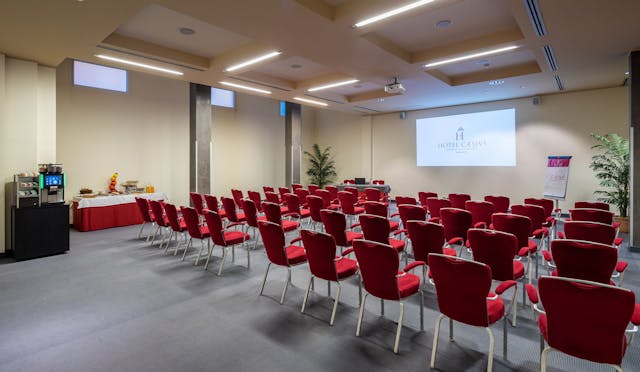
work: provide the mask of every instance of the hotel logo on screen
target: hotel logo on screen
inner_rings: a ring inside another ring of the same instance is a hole
[[[464,140],[464,126],[459,126],[455,133],[455,141],[441,142],[436,144],[436,147],[440,150],[448,151],[452,151],[458,153],[467,153],[487,146],[487,139],[478,139]]]

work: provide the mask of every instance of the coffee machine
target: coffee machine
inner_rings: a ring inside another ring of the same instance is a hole
[[[40,201],[41,205],[63,203],[65,202],[64,195],[64,191],[66,184],[66,178],[64,173],[62,173],[62,164],[40,164]]]

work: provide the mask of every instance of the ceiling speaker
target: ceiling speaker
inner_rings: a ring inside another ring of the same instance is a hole
[[[541,103],[541,100],[540,96],[534,96],[532,99],[532,104],[537,106],[538,105]]]
[[[407,112],[400,112],[400,119],[404,119],[402,120],[406,119],[407,114],[405,113]]]

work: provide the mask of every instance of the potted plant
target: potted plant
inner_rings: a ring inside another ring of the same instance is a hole
[[[624,232],[628,232],[629,226],[629,219],[627,213],[629,202],[629,179],[630,175],[629,148],[629,141],[616,134],[612,134],[600,135],[591,133],[597,144],[591,147],[602,152],[592,156],[592,161],[589,167],[594,170],[597,178],[605,189],[595,191],[594,194],[599,195],[598,200],[614,205],[618,208],[620,215],[615,217],[616,221],[620,222],[620,231]]]
[[[331,147],[327,147],[322,151],[318,145],[319,144],[313,144],[312,152],[304,151],[305,155],[307,156],[310,163],[310,166],[306,173],[310,178],[310,182],[317,185],[321,188],[333,181],[333,179],[337,174],[335,168],[335,163],[330,153]]]

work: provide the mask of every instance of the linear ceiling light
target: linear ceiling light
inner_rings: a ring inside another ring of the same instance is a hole
[[[358,22],[351,27],[358,28],[381,20],[397,15],[429,3],[433,2],[435,0],[423,0],[417,1],[406,5],[399,8],[394,9]]]
[[[311,92],[323,90],[331,88],[337,87],[354,83],[358,82],[360,80],[355,79],[351,79],[351,80],[344,81],[333,83],[328,84],[320,86],[309,88],[308,91]]]
[[[294,97],[294,101],[295,100],[307,103],[314,104],[322,106],[328,106],[328,104],[326,103],[314,100],[302,98],[300,97]]]
[[[486,51],[467,55],[462,56],[444,60],[434,62],[424,65],[424,67],[428,68],[437,66],[466,60],[484,56],[495,54],[511,50],[518,48],[518,46],[508,46],[510,47],[505,47]]]
[[[219,83],[223,85],[251,91],[266,94],[270,94],[273,92],[265,90],[251,87],[239,84],[227,82],[225,81],[220,81]]]
[[[96,57],[111,61],[125,64],[139,67],[148,69],[162,72],[177,75],[183,75],[183,72],[177,71],[155,66],[118,58],[100,54],[94,56]]]
[[[272,58],[281,54],[282,53],[278,51],[274,51],[266,54],[246,61],[226,68],[225,71],[229,72],[263,61]]]

